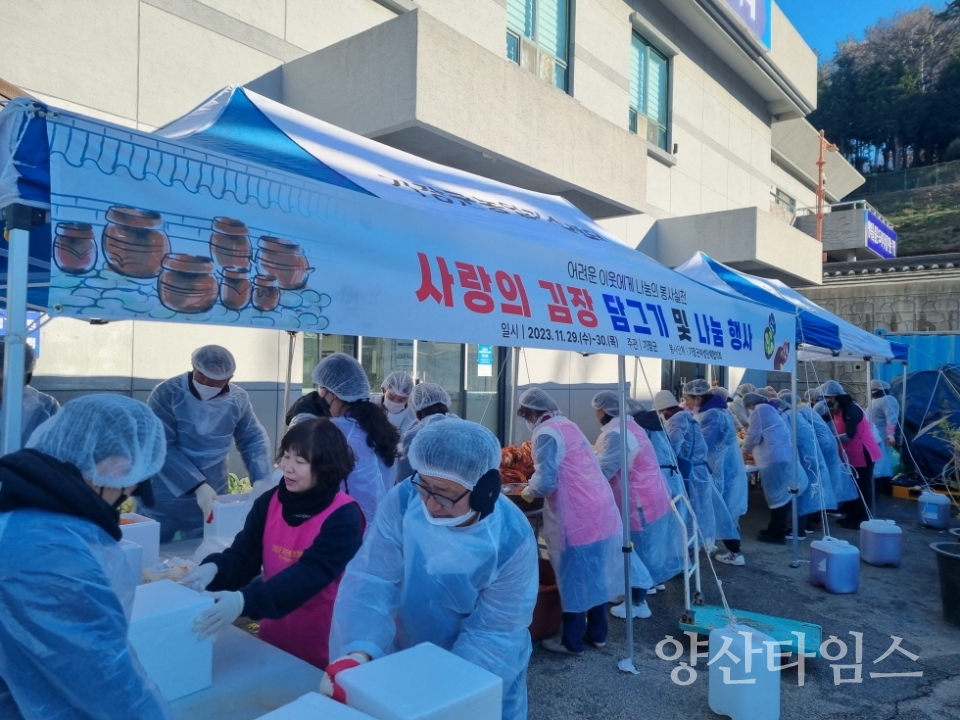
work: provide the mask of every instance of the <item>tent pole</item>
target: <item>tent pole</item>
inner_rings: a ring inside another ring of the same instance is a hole
[[[621,450],[620,484],[621,488],[621,511],[623,531],[622,549],[624,561],[624,575],[627,642],[626,656],[619,664],[619,670],[637,674],[634,662],[634,632],[632,618],[631,556],[633,552],[630,533],[629,477],[627,437],[627,424],[628,412],[626,382],[625,355],[618,355],[618,373],[620,404],[620,414],[619,418]]]
[[[283,401],[283,407],[281,417],[285,418],[290,406],[290,401],[292,377],[292,369],[293,365],[297,333],[288,331],[288,353],[286,374]]]
[[[796,568],[800,566],[799,555],[799,544],[798,535],[799,531],[798,502],[799,489],[798,480],[798,431],[797,386],[797,372],[796,367],[791,374],[791,391],[794,401],[791,416],[791,433],[792,437],[791,444],[793,449],[792,456],[792,468],[793,490],[791,501],[792,505],[792,519],[793,531],[791,568]]]
[[[30,229],[38,218],[37,214],[43,212],[20,204],[14,204],[3,209],[9,243],[8,254],[5,344],[5,355],[3,371],[4,390],[2,447],[0,453],[5,455],[21,448],[23,390],[25,375],[26,316]]]
[[[905,421],[906,399],[907,387],[907,364],[905,361],[902,365],[902,381],[901,396],[900,419],[900,433],[905,443],[905,433],[904,429]]]

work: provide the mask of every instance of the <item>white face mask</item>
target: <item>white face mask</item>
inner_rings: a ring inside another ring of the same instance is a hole
[[[194,388],[202,401],[207,401],[219,395],[223,391],[223,387],[213,387],[197,383],[195,379],[190,380]]]
[[[477,511],[471,510],[460,516],[446,518],[442,517],[434,517],[425,506],[424,512],[427,519],[430,523],[437,526],[456,527],[470,520]]]
[[[534,432],[537,426],[537,423],[532,422],[528,420],[525,420],[525,423],[528,429],[531,433]]]
[[[400,403],[392,401],[384,397],[383,402],[384,407],[391,413],[395,414],[403,411],[406,407],[406,403]]]

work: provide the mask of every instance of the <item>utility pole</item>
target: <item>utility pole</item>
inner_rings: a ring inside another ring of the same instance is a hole
[[[816,193],[816,238],[818,242],[822,243],[822,228],[824,212],[826,175],[824,169],[826,162],[825,153],[829,151],[837,151],[838,147],[834,144],[830,143],[826,140],[824,131],[822,129],[819,134],[819,156],[816,164],[818,167],[818,183]],[[823,253],[823,261],[826,261],[826,253]]]

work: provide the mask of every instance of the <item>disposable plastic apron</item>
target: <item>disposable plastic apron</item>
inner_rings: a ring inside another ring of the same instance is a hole
[[[260,623],[259,638],[321,669],[325,669],[329,661],[329,638],[333,608],[340,582],[338,577],[304,604],[279,620],[264,619]],[[297,527],[290,526],[283,518],[281,505],[276,494],[270,502],[263,538],[263,576],[266,581],[295,563],[314,542],[328,517],[339,508],[357,501],[339,491],[328,508]]]

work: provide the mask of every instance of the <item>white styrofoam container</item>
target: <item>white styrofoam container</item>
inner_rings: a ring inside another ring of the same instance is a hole
[[[336,682],[344,689],[349,706],[380,720],[499,720],[502,716],[502,678],[430,643],[424,643],[414,647],[339,673]]]
[[[211,521],[204,524],[204,538],[213,537],[232,539],[242,530],[251,506],[250,500],[251,492],[237,494],[219,495],[214,502]]]
[[[128,566],[139,583],[141,579],[143,567],[142,562],[142,548],[139,544],[125,539],[121,539],[120,544],[121,549],[124,553],[125,560]]]
[[[166,699],[172,701],[208,687],[212,681],[213,638],[199,639],[193,628],[194,618],[214,603],[213,599],[169,580],[163,580],[137,586],[128,637],[149,678],[155,682]]]
[[[317,693],[310,693],[263,716],[258,720],[374,720],[372,717]]]
[[[159,552],[160,524],[154,520],[135,513],[125,513],[121,517],[133,520],[133,524],[120,525],[123,538],[132,542],[136,543],[142,547],[141,570],[151,567],[159,562]]]

